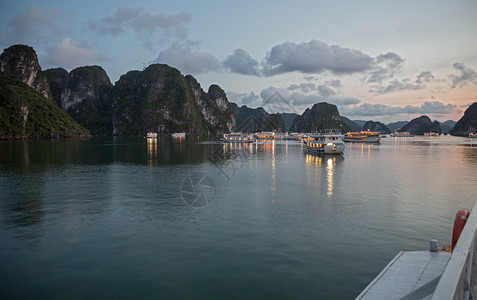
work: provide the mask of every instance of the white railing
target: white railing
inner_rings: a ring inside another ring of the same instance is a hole
[[[476,283],[477,269],[475,266],[477,262],[476,240],[477,226],[477,200],[468,219],[453,251],[450,259],[441,277],[432,297],[433,300],[442,299],[476,299]]]

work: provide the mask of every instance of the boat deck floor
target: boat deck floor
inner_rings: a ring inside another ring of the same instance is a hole
[[[437,252],[425,251],[401,251],[361,293],[356,299],[422,299],[430,299],[441,276],[451,256],[450,252],[441,251]]]

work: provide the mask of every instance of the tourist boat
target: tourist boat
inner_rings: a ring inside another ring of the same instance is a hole
[[[440,136],[440,134],[435,132],[426,132],[425,131],[424,136],[436,137]]]
[[[392,136],[390,137],[414,137],[414,135],[413,135],[408,132],[401,132],[396,131],[390,135]]]
[[[286,133],[274,132],[260,132],[255,134],[255,138],[258,140],[283,140],[287,139],[287,135]]]
[[[306,134],[305,134],[294,132],[287,134],[286,137],[287,140],[293,140],[300,141],[304,138],[306,138]]]
[[[328,129],[323,132],[310,134],[309,134],[305,140],[303,141],[305,148],[308,152],[322,154],[342,154],[345,148],[343,140],[343,135],[339,129]]]
[[[148,132],[146,136],[148,139],[157,139],[157,133],[153,132]]]
[[[172,137],[185,137],[185,132],[180,132],[182,133],[174,133],[173,132]]]
[[[243,133],[231,133],[227,134],[224,134],[223,138],[220,140],[224,142],[235,143],[249,143],[253,142],[253,136],[249,134]]]
[[[344,135],[343,140],[345,142],[351,142],[370,143],[379,143],[380,141],[380,132],[365,131],[361,131],[359,132],[348,132]]]

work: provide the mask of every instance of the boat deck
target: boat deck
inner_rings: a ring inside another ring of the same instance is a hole
[[[408,299],[431,299],[433,293],[448,263],[451,256],[450,252],[441,251],[437,252],[425,251],[400,251],[396,256],[366,288],[361,293],[356,299],[400,299],[405,297]]]

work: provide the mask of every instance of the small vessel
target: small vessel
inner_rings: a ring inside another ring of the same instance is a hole
[[[472,138],[477,138],[477,133],[471,133],[473,132],[469,133],[469,137]]]
[[[238,132],[240,133],[234,133],[224,134],[223,138],[220,140],[224,142],[235,143],[249,143],[253,142],[253,136],[249,134]]]
[[[309,134],[305,140],[303,141],[305,148],[308,152],[322,154],[342,154],[345,148],[343,140],[343,136],[340,129],[326,129],[324,132]]]
[[[153,132],[148,132],[146,136],[148,139],[157,139],[157,133]]]
[[[435,132],[426,132],[425,131],[424,136],[436,137],[440,136],[440,134]]]
[[[276,132],[258,132],[260,133],[256,133],[255,136],[257,140],[283,140],[287,139],[287,135],[286,133]]]
[[[414,137],[414,135],[413,135],[408,132],[402,132],[396,131],[390,135],[392,136],[390,137]]]
[[[182,133],[174,133],[173,132],[172,137],[185,137],[185,132],[180,132]]]
[[[359,132],[348,132],[344,135],[343,140],[345,142],[351,142],[370,143],[379,143],[380,141],[380,132],[366,131],[361,131]]]

